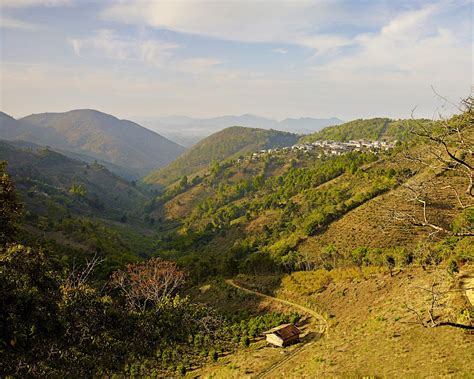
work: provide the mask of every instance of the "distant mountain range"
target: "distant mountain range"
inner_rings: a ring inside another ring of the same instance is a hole
[[[129,180],[135,180],[170,164],[186,150],[184,146],[191,146],[210,135],[232,126],[241,126],[245,128],[232,129],[232,142],[225,141],[229,133],[219,134],[212,140],[226,148],[208,147],[209,141],[200,145],[199,159],[195,160],[196,151],[183,157],[190,167],[183,171],[194,172],[194,168],[203,168],[214,159],[224,159],[241,151],[248,152],[250,148],[273,147],[263,129],[270,129],[293,133],[292,140],[296,140],[296,134],[303,134],[313,133],[331,125],[337,125],[343,123],[339,118],[317,119],[313,118],[287,119],[279,121],[248,114],[237,116],[224,116],[205,119],[200,119],[183,116],[172,116],[153,119],[144,119],[140,121],[150,129],[128,120],[121,120],[111,115],[87,108],[60,113],[48,113],[34,114],[20,119],[16,119],[0,111],[0,139],[11,141],[24,141],[49,147],[68,157],[90,163],[96,160],[113,172]],[[261,130],[252,134],[246,128]],[[213,150],[209,152],[203,152],[202,148]],[[177,161],[178,166],[185,162]],[[184,173],[178,168],[177,172]]]
[[[231,126],[241,126],[253,128],[272,129],[284,131],[299,134],[306,134],[316,132],[328,126],[338,125],[344,122],[336,117],[322,119],[310,118],[288,118],[281,121],[248,114],[239,116],[224,116],[204,119],[194,118],[179,115],[157,118],[139,118],[141,123],[163,135],[185,146],[190,146],[202,139],[214,133]]]
[[[112,171],[129,178],[138,178],[157,168],[165,166],[179,156],[185,148],[150,130],[130,121],[120,120],[113,116],[94,110],[83,109],[60,113],[47,113],[31,115],[18,120],[0,111],[0,139],[10,140],[21,140],[51,147],[68,155],[73,154],[77,158],[87,162],[96,159]]]

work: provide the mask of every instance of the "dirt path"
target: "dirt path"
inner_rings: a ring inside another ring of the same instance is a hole
[[[245,292],[249,293],[277,302],[290,306],[312,316],[318,322],[313,326],[317,326],[316,330],[311,331],[307,333],[306,338],[309,342],[303,344],[292,351],[279,361],[266,368],[254,377],[257,378],[264,378],[273,373],[300,352],[317,341],[325,332],[327,328],[327,323],[324,317],[318,313],[310,309],[299,304],[294,303],[255,291],[243,287],[231,280],[227,278],[226,283]]]

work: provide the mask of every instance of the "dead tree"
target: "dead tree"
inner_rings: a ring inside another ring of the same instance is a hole
[[[85,264],[81,265],[77,265],[74,261],[72,269],[69,274],[65,282],[65,285],[71,288],[76,288],[87,283],[91,275],[99,265],[100,265],[104,262],[104,258],[99,257],[96,252],[92,258],[87,258]]]
[[[408,312],[415,316],[416,320],[414,323],[422,326],[426,328],[430,327],[449,326],[470,330],[474,330],[474,326],[462,324],[455,322],[448,321],[442,317],[441,313],[443,309],[448,308],[447,296],[450,293],[463,290],[452,289],[446,286],[446,282],[441,280],[434,280],[430,286],[412,286],[410,292],[409,297],[413,299],[416,291],[428,295],[427,299],[421,306],[417,306],[406,303],[404,306]]]
[[[422,180],[415,183],[411,181],[402,185],[406,191],[406,201],[413,206],[410,210],[392,210],[392,218],[396,220],[406,222],[414,226],[427,228],[431,230],[429,236],[431,237],[439,233],[458,236],[474,236],[474,231],[471,226],[464,230],[454,232],[438,222],[431,220],[429,209],[432,204],[430,196],[437,190],[442,191],[448,190],[453,192],[457,200],[457,209],[461,211],[474,207],[474,112],[473,108],[474,100],[472,96],[463,101],[458,108],[460,113],[447,119],[440,118],[436,121],[429,122],[412,119],[413,125],[411,132],[424,148],[415,148],[405,153],[405,158],[418,166],[420,170],[424,168],[432,171],[435,176],[450,172],[462,178],[465,187],[463,192],[450,183],[441,185],[433,180]]]

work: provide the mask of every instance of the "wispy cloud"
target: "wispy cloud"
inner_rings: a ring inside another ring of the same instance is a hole
[[[436,21],[445,8],[441,8],[439,4],[433,4],[418,10],[405,12],[396,16],[376,33],[368,33],[357,35],[352,44],[356,48],[353,52],[314,67],[316,71],[332,72],[335,80],[344,71],[344,77],[362,76],[366,78],[372,77],[378,80],[391,78],[396,80],[402,77],[409,78],[418,81],[427,81],[450,80],[459,75],[465,75],[471,57],[466,53],[466,46],[460,37],[465,33],[469,33],[469,26],[465,30],[460,26],[457,32],[438,26]]]
[[[106,19],[118,21],[130,24],[143,24],[158,28],[163,28],[178,32],[203,36],[230,41],[294,44],[319,49],[327,49],[328,45],[340,44],[341,40],[332,36],[319,35],[320,29],[331,24],[327,22],[337,16],[341,20],[350,20],[345,9],[336,2],[320,1],[316,2],[296,1],[261,2],[249,1],[224,1],[218,2],[196,1],[183,1],[163,2],[143,0],[124,1],[118,1],[105,8],[101,15]],[[372,23],[373,19],[367,19],[367,23]]]
[[[175,71],[181,71],[193,74],[202,73],[219,65],[223,62],[217,59],[201,57],[185,58],[180,58],[176,52],[184,47],[176,43],[166,42],[155,39],[143,39],[120,35],[115,30],[103,29],[95,32],[92,36],[85,38],[69,38],[69,42],[74,52],[77,56],[85,59],[94,58],[103,58],[122,61],[128,61],[131,63],[141,63],[150,66]]]
[[[75,0],[70,7],[50,12],[49,8],[21,9],[4,12],[10,27],[19,29],[5,33],[5,53],[1,64],[3,102],[6,109],[44,111],[60,106],[64,108],[93,107],[121,115],[126,101],[129,114],[154,115],[162,113],[192,114],[204,117],[219,114],[256,113],[278,118],[308,116],[322,117],[337,116],[344,119],[375,116],[406,117],[416,104],[422,116],[430,116],[434,103],[430,86],[434,85],[440,93],[454,100],[469,93],[472,77],[472,21],[466,12],[471,6],[467,0],[451,1],[401,0],[396,2],[378,1],[333,1],[308,2],[292,1],[192,1],[110,0],[88,7],[80,0]],[[16,17],[46,25],[38,32],[26,29],[31,25],[18,23]],[[19,4],[47,4],[47,1],[20,0]],[[67,41],[69,50],[65,49],[63,36],[71,36]],[[65,17],[56,23],[57,14]],[[275,59],[275,54],[280,54],[285,59]]]
[[[122,36],[118,35],[115,31],[107,29],[102,29],[95,32],[91,37],[85,38],[70,38],[69,41],[76,55],[83,58],[105,58],[117,60],[123,60],[136,61],[155,66],[161,66],[173,56],[173,52],[180,47],[178,44],[156,40],[147,39],[143,40],[131,37]]]

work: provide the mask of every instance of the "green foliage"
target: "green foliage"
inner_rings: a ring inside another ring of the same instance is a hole
[[[459,272],[459,267],[455,259],[450,259],[448,263],[448,273],[452,274],[451,275],[455,274]]]
[[[2,327],[0,331],[0,349],[7,360],[10,352],[19,352],[26,354],[31,346],[48,339],[51,334],[61,333],[61,327],[57,313],[58,308],[57,303],[60,299],[59,287],[57,276],[52,270],[45,256],[41,250],[37,251],[20,245],[11,245],[0,250],[0,320]],[[7,364],[6,359],[0,366],[0,372],[7,369],[3,365]]]
[[[22,208],[17,197],[15,186],[6,170],[7,166],[6,162],[0,161],[0,245],[13,240],[17,229],[17,221],[21,213]]]
[[[60,268],[53,265],[41,251],[19,245],[12,245],[0,250],[0,321],[2,325],[0,332],[0,376],[97,376],[118,373],[125,367],[125,375],[149,375],[152,369],[158,369],[161,376],[169,376],[169,370],[177,369],[182,374],[187,365],[203,361],[198,351],[214,351],[209,358],[215,359],[218,345],[226,344],[231,349],[232,344],[229,330],[214,311],[205,306],[191,303],[189,298],[167,297],[144,313],[129,312],[113,292],[103,293],[81,280],[82,274],[62,275]],[[203,322],[208,330],[205,335],[201,334]],[[189,346],[190,339],[194,341],[195,349]]]
[[[216,350],[212,350],[209,352],[209,356],[213,362],[216,362],[218,359],[218,354]]]
[[[72,194],[78,195],[80,197],[85,197],[86,193],[84,186],[73,183],[69,191]]]
[[[376,140],[405,141],[413,136],[409,133],[418,122],[425,123],[431,122],[428,120],[413,120],[409,119],[405,120],[393,120],[386,118],[375,118],[371,119],[361,119],[355,120],[342,124],[326,128],[316,133],[302,137],[301,142],[312,142],[318,140],[328,140],[346,142],[353,140]]]
[[[161,246],[191,271],[193,277],[199,280],[215,274],[234,275],[239,272],[261,274],[276,272],[288,272],[314,267],[313,263],[299,253],[299,244],[306,238],[323,232],[328,225],[351,210],[398,185],[412,174],[403,167],[374,164],[379,158],[376,154],[353,152],[340,156],[319,158],[308,156],[301,157],[292,165],[277,156],[268,156],[264,161],[241,165],[213,164],[210,172],[199,185],[208,195],[191,210],[182,222],[183,227],[179,233],[172,232],[160,241]],[[244,238],[238,229],[245,228],[267,214],[271,214],[271,221],[264,221],[260,228],[246,231]],[[226,239],[226,243],[207,249],[218,237],[225,237],[229,232],[232,237]],[[334,258],[324,260],[323,267],[335,267]]]
[[[293,145],[299,139],[296,135],[289,133],[272,130],[257,129],[234,126],[223,130],[208,137],[198,143],[168,166],[148,175],[145,179],[145,183],[155,183],[170,184],[184,175],[188,175],[196,173],[204,169],[213,162],[220,162],[229,159],[233,159],[259,150]],[[220,168],[214,163],[211,169],[213,175],[217,174]]]
[[[463,209],[463,211],[458,214],[453,223],[452,228],[453,232],[459,234],[473,232],[474,228],[474,207],[468,207],[470,208]]]
[[[241,343],[243,347],[249,347],[250,343],[250,340],[248,336],[243,336],[241,339]]]

